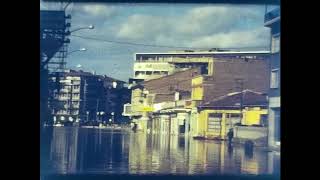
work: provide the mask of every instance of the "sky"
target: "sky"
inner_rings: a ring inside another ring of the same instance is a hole
[[[94,71],[98,74],[107,75],[122,80],[127,81],[133,74],[134,53],[149,52],[164,52],[181,49],[176,47],[188,47],[196,49],[217,48],[249,48],[268,50],[270,42],[270,29],[264,27],[264,23],[265,5],[260,5],[196,4],[80,4],[69,4],[66,12],[72,16],[71,23],[71,30],[82,27],[86,27],[92,24],[95,28],[91,30],[86,29],[74,32],[73,35],[87,37],[101,40],[85,39],[73,36],[69,37],[71,42],[69,46],[69,51],[86,48],[87,51],[71,53],[67,58],[67,67],[73,69],[81,69],[87,71]],[[102,40],[166,46],[172,46],[172,48],[140,46],[135,46],[127,44],[110,43]],[[53,10],[59,9],[61,5],[40,2],[40,9]]]

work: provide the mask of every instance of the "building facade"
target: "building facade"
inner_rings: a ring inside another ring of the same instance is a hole
[[[131,104],[127,104],[125,108],[131,111],[124,113],[131,118],[133,123],[136,123],[139,130],[145,130],[150,129],[151,132],[158,133],[168,133],[176,135],[181,134],[189,134],[193,136],[198,136],[200,126],[203,126],[200,120],[205,112],[201,113],[198,111],[197,107],[229,93],[242,91],[246,89],[264,93],[268,93],[268,85],[269,77],[268,73],[269,61],[268,56],[247,58],[243,58],[234,56],[225,57],[212,59],[212,69],[210,69],[211,75],[206,74],[201,67],[197,67],[179,71],[173,74],[158,78],[141,82],[132,87],[132,95]]]
[[[265,27],[270,28],[271,36],[271,44],[270,46],[271,52],[270,70],[269,74],[270,78],[269,101],[269,115],[268,119],[269,125],[269,131],[268,142],[270,147],[276,149],[280,150],[280,119],[281,121],[280,114],[281,110],[280,101],[280,76],[281,72],[280,67],[280,15],[280,10],[281,9],[277,8],[270,11],[265,14]]]
[[[197,129],[194,129],[193,136],[205,138],[210,139],[220,139],[227,140],[227,134],[230,129],[236,129],[235,137],[239,137],[237,133],[247,134],[252,136],[252,138],[256,138],[255,134],[251,133],[255,130],[259,130],[263,136],[265,145],[266,144],[267,132],[266,124],[267,110],[267,101],[266,94],[261,93],[249,90],[245,90],[241,92],[228,93],[230,94],[222,96],[204,104],[198,106],[199,118],[193,123],[197,123]],[[246,131],[242,128],[240,132],[238,127],[245,127]]]
[[[137,128],[140,130],[144,130],[151,129],[151,127],[156,125],[151,123],[151,119],[156,119],[158,118],[153,116],[156,116],[161,117],[165,118],[167,113],[158,111],[174,107],[177,107],[180,101],[184,101],[190,99],[191,95],[191,81],[194,76],[200,75],[201,71],[200,68],[194,68],[186,70],[174,73],[174,74],[140,83],[132,87],[131,103],[125,105],[124,111],[124,115],[129,116],[134,124],[137,124]],[[154,112],[158,112],[158,114],[154,115]]]
[[[122,107],[123,103],[119,98],[118,94],[121,89],[128,89],[123,86],[124,82],[105,76],[96,75],[88,72],[69,70],[62,73],[51,75],[50,80],[51,80],[50,97],[51,97],[50,104],[51,113],[54,123],[69,124],[73,125],[77,123],[82,124],[107,121],[110,119],[120,118],[119,114],[121,115],[122,110],[117,110],[117,108]]]
[[[134,57],[134,79],[146,80],[145,81],[162,77],[172,74],[176,72],[185,70],[197,67],[201,69],[202,74],[211,75],[213,74],[213,60],[223,58],[223,59],[236,58],[263,58],[268,55],[268,52],[264,51],[241,52],[225,51],[192,51],[179,51],[163,53],[136,53]]]

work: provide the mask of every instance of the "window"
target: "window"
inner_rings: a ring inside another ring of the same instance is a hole
[[[66,93],[61,93],[60,96],[60,98],[65,98],[70,97],[70,94]]]
[[[145,71],[136,71],[135,74],[136,76],[145,74]]]
[[[153,71],[154,75],[160,75],[160,71],[154,71],[154,73]]]
[[[131,114],[132,113],[132,109],[131,105],[125,105],[125,114]]]
[[[161,74],[166,75],[168,75],[168,72],[166,71],[161,71]]]
[[[212,131],[216,132],[220,134],[221,126],[222,114],[220,113],[210,113],[208,119],[208,131]]]
[[[233,126],[234,125],[239,124],[237,123],[241,123],[241,115],[239,113],[235,114],[236,113],[229,113],[231,114],[227,114],[227,118],[230,120],[227,121],[229,125]]]
[[[275,69],[271,71],[271,77],[270,88],[279,88],[279,69]]]
[[[151,75],[152,73],[152,71],[148,71],[147,70],[146,75]]]
[[[230,114],[230,118],[240,118],[241,117],[240,114],[236,113],[238,114],[232,114],[234,113]]]
[[[279,52],[280,50],[280,35],[278,34],[273,36],[272,37],[271,48],[271,52],[274,53]]]
[[[73,112],[72,110],[72,115],[78,115],[78,110],[74,110]]]
[[[79,95],[79,93],[74,93],[73,96],[75,98],[79,98],[80,93]]]

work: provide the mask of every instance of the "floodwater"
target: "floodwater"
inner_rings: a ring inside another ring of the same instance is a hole
[[[252,153],[247,153],[242,146],[229,147],[226,142],[197,140],[183,136],[153,135],[141,133],[135,133],[130,130],[94,129],[71,127],[54,127],[52,134],[51,143],[48,149],[48,155],[45,166],[41,170],[43,174],[146,174],[181,174],[185,175],[220,174],[233,174],[237,175],[248,174],[269,174],[278,175],[280,171],[280,155],[274,152],[267,152],[256,148]]]

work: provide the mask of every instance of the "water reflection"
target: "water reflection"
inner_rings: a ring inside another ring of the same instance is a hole
[[[116,130],[90,129],[67,127],[59,127],[53,129],[53,136],[51,146],[50,160],[49,162],[50,166],[46,173],[104,173],[108,174],[112,173],[121,174],[148,174],[152,173],[159,174],[268,174],[277,174],[280,170],[280,156],[276,154],[270,153],[255,149],[251,154],[246,153],[243,147],[233,147],[224,142],[204,141],[194,140],[186,136],[150,135],[142,133],[134,133],[129,130]]]

